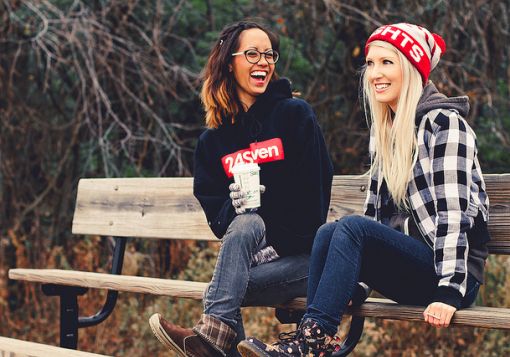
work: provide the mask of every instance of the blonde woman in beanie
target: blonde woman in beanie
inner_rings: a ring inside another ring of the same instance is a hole
[[[405,23],[381,26],[368,38],[365,49],[366,61],[361,82],[366,112],[371,124],[370,150],[372,163],[364,216],[349,216],[322,226],[317,233],[312,252],[308,285],[307,310],[294,337],[269,345],[251,337],[237,346],[244,356],[329,356],[338,348],[334,337],[346,306],[361,301],[358,282],[362,281],[385,296],[399,303],[424,306],[423,321],[437,327],[448,327],[456,310],[473,304],[483,279],[484,262],[487,256],[486,242],[490,239],[487,229],[488,199],[477,156],[476,135],[465,120],[469,108],[468,97],[446,97],[427,79],[445,51],[445,44],[442,38],[422,27]]]

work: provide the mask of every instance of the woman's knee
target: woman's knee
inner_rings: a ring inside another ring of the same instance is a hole
[[[368,218],[364,216],[356,215],[349,215],[343,217],[336,222],[338,227],[343,228],[347,227],[353,230],[357,230],[361,229],[365,226],[371,222],[372,221]]]
[[[359,241],[365,237],[364,228],[370,221],[370,219],[366,217],[357,215],[349,215],[343,217],[336,222],[337,226],[336,228],[339,234],[335,234],[334,239],[350,239],[354,240]]]
[[[265,235],[265,225],[263,219],[256,213],[247,213],[245,214],[237,215],[234,219],[229,226],[225,235],[223,238],[224,242],[229,240],[235,237],[236,240],[240,240],[240,238],[244,241],[253,241],[258,244],[262,239]]]
[[[328,246],[331,240],[334,231],[336,227],[336,222],[328,222],[330,223],[326,223],[319,227],[316,234],[314,241],[314,250],[319,249],[324,246]]]

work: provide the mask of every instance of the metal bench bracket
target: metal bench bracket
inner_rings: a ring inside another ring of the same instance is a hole
[[[118,291],[109,290],[104,304],[100,311],[93,316],[85,317],[79,317],[79,312],[77,296],[85,294],[88,289],[81,287],[66,286],[53,284],[44,284],[42,287],[43,292],[49,296],[60,296],[60,346],[72,349],[77,349],[78,333],[78,329],[96,325],[102,322],[113,312],[118,296]],[[123,262],[127,238],[116,237],[114,250],[112,260],[111,274],[121,275]]]

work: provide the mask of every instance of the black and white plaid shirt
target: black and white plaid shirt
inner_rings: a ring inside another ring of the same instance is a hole
[[[467,232],[474,224],[475,217],[481,212],[485,221],[488,221],[488,206],[489,202],[477,156],[476,136],[472,129],[456,110],[438,108],[430,111],[420,118],[417,123],[418,157],[413,170],[413,176],[408,186],[407,197],[412,213],[421,232],[427,242],[434,251],[434,262],[439,281],[438,287],[453,288],[464,297],[466,290],[468,246]],[[379,191],[381,176],[377,171],[370,179],[370,186],[365,204],[365,214],[379,221],[381,220],[381,197],[384,193]],[[371,157],[374,157],[374,138],[371,133],[370,144]]]

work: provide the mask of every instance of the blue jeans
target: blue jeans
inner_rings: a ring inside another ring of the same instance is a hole
[[[406,235],[392,228],[362,216],[347,216],[337,222],[327,223],[320,227],[315,238],[310,261],[310,271],[307,294],[307,311],[303,318],[310,318],[319,323],[329,335],[335,334],[343,314],[358,281],[362,281],[385,296],[399,303],[426,306],[430,303],[439,281],[435,272],[433,251],[426,243]],[[468,273],[467,290],[461,306],[466,307],[474,303],[480,284]]]
[[[237,337],[232,349],[228,356],[239,356],[236,347],[237,343],[245,338],[240,306],[262,306],[273,304],[283,303],[293,298],[306,295],[308,273],[309,269],[309,255],[302,255],[283,257],[271,262],[254,266],[251,264],[253,255],[260,250],[265,234],[265,226],[261,217],[254,212],[235,216],[222,240],[221,247],[212,279],[204,295],[204,313],[212,316],[227,324],[236,331]]]

